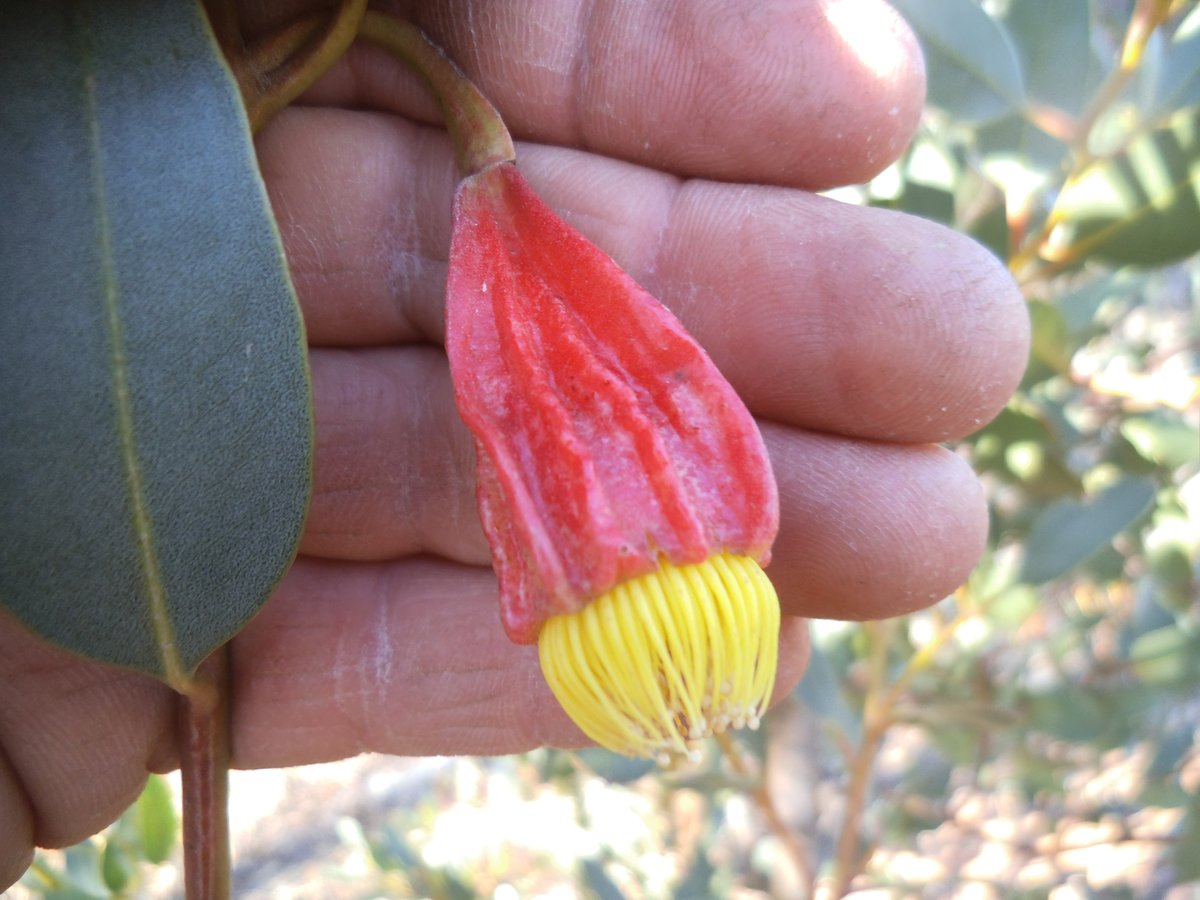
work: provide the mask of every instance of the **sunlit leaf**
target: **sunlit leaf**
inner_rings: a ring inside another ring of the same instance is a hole
[[[297,545],[310,488],[311,422],[302,327],[234,81],[224,66],[199,8],[192,0],[43,3],[28,0],[0,5],[0,172],[0,332],[6,338],[0,360],[0,494],[0,602],[44,637],[86,655],[148,672],[181,688],[200,659],[233,635],[254,614],[286,569]]]
[[[1200,251],[1200,114],[1178,117],[1171,125],[1135,140],[1123,153],[1095,165],[1064,190],[1055,209],[1062,220],[1062,232],[1055,237],[1055,247],[1048,256],[1078,262],[1095,257],[1115,264],[1162,265]]]
[[[1063,574],[1101,550],[1116,536],[1135,522],[1150,508],[1155,496],[1155,485],[1151,480],[1139,478],[1126,478],[1117,482],[1089,501],[1062,500],[1048,507],[1037,517],[1026,542],[1026,553],[1020,576],[1022,582],[1033,584],[1044,582]]]
[[[1196,428],[1181,420],[1160,415],[1148,415],[1128,418],[1120,424],[1121,434],[1147,459],[1164,466],[1174,468],[1192,463],[1200,462],[1200,435]]]
[[[1011,40],[1002,26],[984,12],[976,0],[896,0],[892,3],[908,21],[919,38],[926,60],[929,102],[968,123],[980,123],[1003,115],[1024,106],[1025,95],[1020,64]]]
[[[999,628],[1010,630],[1016,629],[1036,611],[1041,602],[1035,590],[1028,585],[1022,584],[1010,587],[988,603],[985,610],[986,618]]]

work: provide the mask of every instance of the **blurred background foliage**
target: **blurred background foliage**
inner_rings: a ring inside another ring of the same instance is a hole
[[[314,809],[307,828],[325,828],[301,867],[285,848],[306,828],[294,821],[275,849],[235,851],[235,881],[242,896],[621,897],[836,896],[876,888],[882,897],[1200,897],[1200,278],[1200,8],[1175,0],[893,0],[920,37],[928,65],[929,101],[919,136],[902,160],[867,185],[831,192],[842,200],[904,210],[970,234],[1007,262],[1028,301],[1033,328],[1032,356],[1020,390],[999,418],[956,447],[984,478],[993,518],[988,554],[966,586],[930,610],[881,623],[814,622],[812,662],[796,694],[767,717],[763,730],[711,747],[697,767],[666,773],[601,752],[542,751],[510,759],[448,761],[354,776],[355,801]],[[48,897],[169,896],[176,886],[155,887],[154,865],[170,855],[177,827],[164,783],[154,778],[141,801],[107,832],[65,853],[42,854],[16,891]]]

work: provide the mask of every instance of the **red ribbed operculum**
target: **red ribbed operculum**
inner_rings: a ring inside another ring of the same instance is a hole
[[[724,551],[751,556],[765,566],[778,525],[778,499],[765,448],[752,416],[703,350],[662,305],[540,200],[513,164],[507,162],[463,179],[456,198],[447,293],[447,347],[459,410],[476,441],[479,509],[500,582],[503,624],[511,640],[533,643],[546,616],[576,611],[623,580],[655,570],[661,556],[680,566]]]

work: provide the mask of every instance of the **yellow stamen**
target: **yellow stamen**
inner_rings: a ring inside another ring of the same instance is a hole
[[[664,561],[656,571],[622,583],[575,613],[550,617],[543,626],[538,639],[540,664],[552,691],[571,718],[597,743],[623,754],[666,760],[695,753],[691,743],[732,726],[756,728],[768,704],[775,679],[780,612],[774,588],[758,564],[749,557],[721,554],[697,564],[677,567]]]

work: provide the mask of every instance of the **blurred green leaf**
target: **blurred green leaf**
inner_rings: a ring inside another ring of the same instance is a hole
[[[1179,766],[1184,762],[1193,747],[1195,739],[1192,729],[1185,724],[1181,727],[1176,727],[1166,732],[1159,740],[1155,755],[1147,771],[1147,775],[1152,778],[1169,778],[1175,775]]]
[[[1200,880],[1200,791],[1193,793],[1188,804],[1186,817],[1173,849],[1173,859],[1177,884]]]
[[[896,168],[899,179],[898,187],[886,196],[874,196],[871,205],[898,210],[953,226],[955,219],[955,186],[959,180],[960,167],[943,146],[927,135],[919,135]]]
[[[1080,112],[1086,103],[1094,86],[1094,80],[1088,77],[1092,60],[1090,3],[1086,0],[1011,0],[1004,21],[1022,65],[1025,89],[1030,100],[1053,106],[1072,114]]]
[[[1200,105],[1200,6],[1194,8],[1177,30],[1165,48],[1157,75],[1153,100],[1153,110],[1159,114],[1168,114]]]
[[[1105,547],[1112,539],[1139,519],[1152,505],[1157,488],[1151,480],[1139,478],[1123,478],[1089,501],[1062,500],[1045,509],[1036,519],[1025,544],[1025,556],[1019,580],[1032,584],[1038,584],[1054,578],[1068,571]]]
[[[1035,300],[1028,303],[1032,329],[1032,338],[1031,349],[1034,357],[1059,374],[1069,374],[1071,361],[1075,349],[1071,344],[1069,332],[1065,320],[1056,307],[1044,302]]]
[[[1053,445],[1037,442],[1016,442],[1007,446],[1004,453],[1004,467],[1011,478],[1020,482],[1030,500],[1039,502],[1082,495],[1083,491],[1082,483],[1079,477],[1066,463]]]
[[[114,893],[119,893],[125,890],[130,883],[135,870],[135,864],[126,851],[115,841],[110,840],[105,843],[101,866],[103,879],[107,888]]]
[[[1020,0],[1010,5],[1004,23],[1013,40],[1021,66],[1027,95],[1026,106],[980,126],[975,136],[985,171],[1020,194],[1052,190],[1067,150],[1061,133],[1073,126],[1067,116],[1077,115],[1091,92],[1091,80],[1087,78],[1091,59],[1088,0],[1060,0],[1048,4],[1038,0]],[[1053,136],[1045,130],[1052,124],[1057,128]]]
[[[594,859],[585,859],[582,863],[582,880],[587,896],[596,900],[626,900],[626,895],[607,873],[601,863]]]
[[[1200,114],[1177,117],[1171,125],[1136,139],[1126,150],[1089,168],[1084,175],[1064,189],[1056,206],[1063,228],[1055,258],[1065,257],[1076,262],[1095,257],[1110,263],[1160,266],[1200,251]]]
[[[919,38],[926,60],[929,102],[967,123],[985,122],[1021,108],[1026,101],[1020,64],[1011,40],[1003,27],[986,13],[975,0],[894,0],[893,4],[908,21]]]
[[[220,55],[199,5],[191,0],[51,3],[25,0],[0,4],[0,80],[6,87],[0,110],[0,297],[5,350],[0,356],[0,495],[13,514],[0,517],[0,602],[39,634],[80,654],[137,669],[182,688],[199,660],[234,635],[260,607],[293,558],[309,495],[312,433],[304,333],[237,88]]]
[[[1043,804],[1046,798],[1062,794],[1064,789],[1064,767],[1062,763],[1032,752],[1026,746],[1018,745],[1012,753],[1012,760],[1016,782],[1029,800],[1037,800]]]
[[[907,180],[901,193],[887,206],[923,218],[949,225],[954,222],[954,194],[943,188],[920,183],[912,180]]]
[[[113,894],[106,889],[102,891],[86,889],[69,881],[65,881],[52,888],[47,889],[37,894],[40,900],[111,900]]]
[[[1140,301],[1146,291],[1149,277],[1147,272],[1130,268],[1122,268],[1088,280],[1060,294],[1055,304],[1062,315],[1069,332],[1080,340],[1092,334],[1107,330],[1105,322],[1099,320],[1107,307],[1125,308]]]
[[[1200,593],[1195,573],[1196,568],[1185,547],[1179,544],[1163,543],[1148,551],[1147,557],[1154,586],[1154,595],[1163,607],[1177,613],[1183,613],[1191,609],[1195,599]]]
[[[1175,468],[1192,463],[1200,462],[1200,431],[1180,419],[1169,419],[1160,414],[1126,418],[1120,425],[1121,433],[1145,458],[1168,468]]]
[[[1040,602],[1037,592],[1030,585],[1013,585],[994,599],[988,602],[984,611],[986,618],[998,627],[1011,630],[1020,626],[1038,609]]]
[[[359,835],[350,835],[358,839],[359,844],[366,847],[375,865],[385,871],[400,871],[417,870],[422,867],[420,855],[408,842],[405,836],[399,833],[389,822],[377,837],[368,836],[357,822]]]
[[[1002,183],[1006,181],[1026,186],[1049,186],[1053,184],[1053,176],[1060,166],[1067,150],[1064,144],[1028,122],[1024,115],[1013,113],[980,126],[975,134],[985,170]]]
[[[815,642],[811,645],[809,660],[802,679],[794,690],[794,694],[804,706],[826,723],[836,725],[849,740],[856,743],[861,739],[861,716],[851,709],[843,693],[845,674],[836,673],[829,655]]]
[[[994,182],[974,170],[965,170],[955,190],[955,203],[954,226],[968,234],[991,251],[1001,261],[1007,261],[1011,253],[1009,221],[1004,191]]]
[[[157,864],[169,859],[178,839],[179,823],[174,804],[173,796],[167,783],[161,776],[151,774],[132,811],[136,829],[136,837],[143,856],[149,862]]]
[[[62,888],[57,891],[47,892],[46,897],[55,900],[75,900],[75,898],[107,898],[111,896],[111,892],[105,882],[102,867],[102,851],[97,840],[91,839],[67,848],[64,853],[66,862]]]
[[[1100,690],[1064,683],[1050,690],[1026,695],[1023,706],[1030,727],[1039,732],[1068,741],[1093,743],[1103,748],[1124,744],[1140,729],[1139,713],[1150,708],[1153,692],[1139,685]]]
[[[655,770],[656,765],[652,760],[628,757],[600,748],[587,748],[576,752],[576,757],[590,770],[612,784],[627,784],[637,780]]]
[[[1145,683],[1163,686],[1191,686],[1200,680],[1200,638],[1185,631],[1177,625],[1170,625],[1141,634],[1133,643],[1129,656],[1131,666],[1136,675]]]
[[[743,793],[752,792],[756,786],[756,781],[752,776],[713,770],[707,771],[690,771],[680,775],[673,774],[666,776],[667,783],[675,789],[687,789],[711,796],[720,791],[730,790]]]
[[[1008,444],[1024,441],[1047,443],[1057,442],[1044,420],[1017,403],[1010,403],[986,426],[978,432],[976,436],[994,436],[1004,444]]]
[[[702,846],[693,856],[691,864],[678,883],[673,886],[671,896],[673,900],[697,900],[720,895],[713,891],[713,877],[716,872]]]

